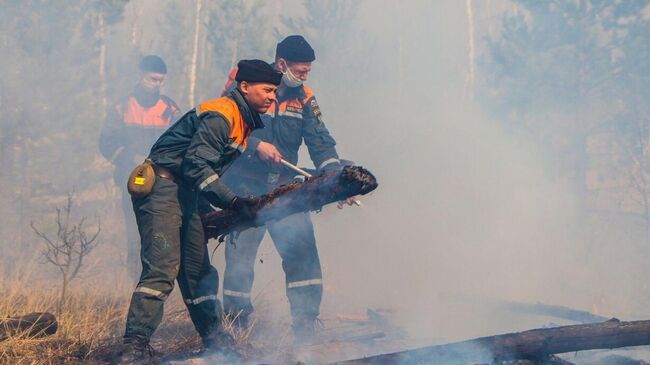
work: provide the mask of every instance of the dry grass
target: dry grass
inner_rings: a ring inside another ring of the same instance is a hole
[[[59,329],[55,335],[41,339],[29,339],[14,337],[0,343],[0,363],[23,364],[74,364],[88,361],[100,347],[118,340],[123,324],[124,313],[128,304],[125,295],[121,293],[110,296],[101,296],[91,291],[72,290],[64,306],[62,313],[55,313],[59,295],[58,287],[36,286],[15,282],[9,285],[3,285],[0,291],[4,294],[0,300],[0,314],[5,315],[21,315],[33,312],[51,312],[56,314]]]
[[[240,328],[235,325],[237,316],[225,316],[223,323],[224,329],[230,333],[234,338],[236,343],[236,350],[242,354],[244,358],[254,360],[254,362],[283,363],[295,363],[295,361],[291,361],[293,339],[290,324],[290,319],[273,315],[275,311],[269,307],[269,302],[263,296],[255,298],[254,303],[255,311],[249,319],[249,326],[246,328]]]
[[[39,339],[12,337],[0,342],[0,364],[106,364],[105,359],[121,341],[132,288],[130,284],[119,284],[113,281],[95,279],[93,284],[73,285],[61,313],[56,313],[59,296],[59,283],[55,280],[30,280],[29,275],[25,275],[20,278],[0,281],[0,317],[24,315],[33,312],[50,312],[56,315],[59,329],[55,335]],[[182,352],[198,348],[198,342],[182,302],[176,292],[166,304],[163,323],[152,342],[167,353]],[[105,289],[102,284],[111,286]],[[161,346],[164,338],[165,345]]]
[[[56,315],[59,329],[55,335],[38,339],[19,337],[12,337],[0,342],[0,364],[38,365],[53,364],[108,364],[107,360],[121,342],[132,288],[127,279],[116,277],[93,277],[92,282],[86,281],[75,282],[70,289],[62,313],[56,313],[60,293],[58,277],[48,279],[27,273],[11,279],[0,278],[0,317],[18,316],[34,312],[50,312]],[[247,359],[286,359],[291,343],[290,326],[286,319],[281,320],[266,315],[264,320],[257,320],[253,314],[250,326],[244,329],[234,326],[234,318],[224,317],[224,328],[235,337],[237,350]],[[179,293],[176,289],[165,304],[165,315],[162,323],[152,339],[152,345],[162,356],[184,354],[200,349],[200,341],[192,325]],[[257,313],[269,313],[263,300],[257,300]]]

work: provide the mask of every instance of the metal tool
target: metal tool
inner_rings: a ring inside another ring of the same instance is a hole
[[[298,167],[283,159],[281,159],[281,163],[287,167],[304,176],[308,178],[310,178],[313,176],[304,170]]]
[[[285,166],[302,175],[308,178],[312,178],[312,175],[300,168],[283,159],[281,159],[281,163]],[[352,198],[353,203],[358,206],[361,206],[362,204],[358,199],[354,198]]]

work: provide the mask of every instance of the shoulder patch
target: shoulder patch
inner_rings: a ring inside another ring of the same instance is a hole
[[[323,123],[322,117],[322,113],[315,99],[314,99],[310,102],[310,106],[314,115],[318,121],[319,123]]]

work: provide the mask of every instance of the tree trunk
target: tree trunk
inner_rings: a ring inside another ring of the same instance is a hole
[[[100,10],[98,16],[98,29],[97,36],[99,43],[99,70],[98,70],[100,82],[100,92],[101,108],[99,120],[103,121],[106,115],[107,110],[108,106],[107,85],[106,74],[106,54],[105,31],[105,25],[104,14],[102,10]]]
[[[474,16],[472,4],[472,0],[466,0],[466,8],[468,24],[468,71],[466,88],[469,99],[473,99],[474,88],[475,68],[475,45],[474,32],[475,34],[474,25]]]
[[[597,349],[608,349],[633,346],[650,345],[650,320],[627,322],[621,322],[615,318],[605,322],[594,324],[573,325],[547,329],[538,329],[515,333],[486,337],[455,343],[426,347],[418,349],[374,356],[361,359],[345,361],[336,363],[342,365],[358,365],[367,364],[377,365],[400,364],[450,364],[491,363],[495,361],[503,361],[523,359],[542,359],[555,354]]]
[[[57,308],[57,312],[60,316],[61,315],[65,304],[65,301],[68,284],[69,281],[66,273],[64,273],[63,276],[61,292],[60,299]]]
[[[234,40],[234,41],[232,53],[231,58],[231,67],[235,67],[237,63],[238,58],[238,53],[239,43],[237,39]]]
[[[191,61],[190,65],[189,76],[189,87],[188,98],[189,106],[191,107],[195,105],[196,72],[197,67],[198,47],[199,36],[200,28],[200,17],[202,4],[202,0],[196,0],[195,19],[195,23],[193,39],[193,48]]]
[[[143,6],[141,2],[132,2],[133,6],[133,17],[131,27],[131,44],[134,49],[140,49],[141,32],[139,31],[138,24],[139,19],[143,12]]]

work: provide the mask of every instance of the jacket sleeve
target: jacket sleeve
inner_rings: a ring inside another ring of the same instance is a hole
[[[184,178],[212,204],[221,208],[228,208],[235,195],[221,180],[219,174],[223,165],[222,159],[229,142],[230,126],[224,117],[216,113],[212,113],[204,118],[200,123],[190,143],[183,160],[181,168]]]
[[[333,169],[340,168],[340,161],[335,147],[336,143],[328,130],[322,120],[322,115],[315,97],[311,97],[305,104],[303,111],[303,137],[309,153],[315,167],[319,170],[325,171]]]
[[[261,141],[259,138],[251,136],[248,140],[246,150],[245,148],[244,154],[249,157],[250,157],[254,156]]]
[[[107,117],[101,129],[99,140],[99,149],[102,155],[107,159],[112,162],[114,161],[120,151],[120,147],[124,147],[126,140],[126,130],[123,123],[120,111],[120,107],[119,105],[109,110]]]

